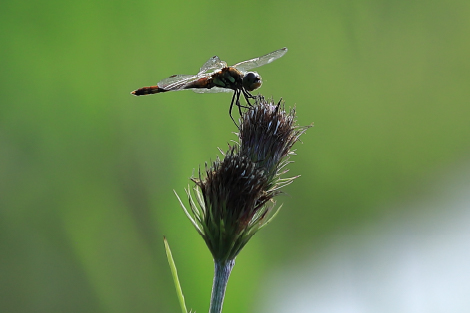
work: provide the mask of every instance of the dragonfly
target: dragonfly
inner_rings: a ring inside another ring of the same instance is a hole
[[[268,64],[285,55],[287,48],[280,49],[259,57],[241,62],[229,67],[226,62],[220,60],[218,56],[214,56],[204,63],[196,75],[174,75],[164,79],[159,82],[155,86],[143,87],[131,92],[135,96],[147,95],[171,91],[188,90],[192,90],[197,93],[208,93],[233,92],[232,98],[229,110],[229,115],[236,125],[232,114],[232,110],[234,105],[238,107],[240,115],[242,114],[241,108],[248,108],[240,104],[240,98],[242,94],[248,105],[251,106],[249,99],[256,98],[250,93],[262,86],[262,81],[261,77],[257,72],[249,71],[255,68]]]

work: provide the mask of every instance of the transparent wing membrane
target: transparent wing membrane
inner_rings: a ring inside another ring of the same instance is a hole
[[[219,93],[224,92],[229,93],[234,91],[232,89],[216,87],[214,87],[210,89],[205,88],[203,89],[190,89],[193,91],[197,93]]]
[[[233,66],[234,67],[243,72],[268,64],[281,57],[287,52],[287,48],[284,48],[280,49],[260,57],[245,61],[238,63]]]
[[[160,81],[157,85],[161,88],[167,90],[180,90],[187,84],[199,78],[195,75],[174,75]]]
[[[227,66],[226,62],[220,60],[218,56],[212,56],[200,69],[198,75],[206,73],[208,71],[214,71],[219,70]]]

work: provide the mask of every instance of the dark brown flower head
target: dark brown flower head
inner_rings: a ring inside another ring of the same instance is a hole
[[[295,127],[295,111],[285,112],[283,107],[279,102],[276,106],[272,102],[268,102],[262,97],[258,97],[255,105],[242,115],[239,136],[240,143],[229,148],[222,161],[219,158],[209,166],[206,164],[204,175],[199,172],[199,177],[191,179],[197,184],[193,189],[193,194],[188,188],[187,192],[191,214],[180,202],[188,217],[204,239],[214,258],[218,262],[224,262],[234,259],[249,240],[257,231],[268,223],[275,214],[270,213],[275,204],[273,197],[280,193],[280,188],[292,182],[297,177],[287,178],[279,177],[286,172],[285,166],[289,163],[289,156],[294,153],[290,150],[293,145],[308,127]]]
[[[293,154],[291,150],[293,145],[306,130],[310,126],[304,127],[299,127],[295,125],[295,109],[291,109],[288,114],[285,110],[280,100],[276,105],[271,101],[266,101],[263,96],[258,96],[256,100],[256,105],[252,107],[242,116],[239,135],[241,149],[240,153],[247,156],[261,168],[265,168],[268,176],[270,180],[274,178],[276,174],[280,174],[279,170],[287,164],[289,156]]]
[[[233,260],[242,248],[256,231],[259,225],[271,208],[265,205],[272,197],[267,191],[267,178],[263,169],[258,169],[254,163],[246,157],[238,154],[238,147],[231,147],[222,161],[217,160],[208,168],[206,164],[205,179],[200,173],[198,179],[193,179],[199,189],[197,200],[199,206],[205,213],[200,216],[203,237],[212,253],[215,260]],[[192,207],[193,213],[195,208]]]

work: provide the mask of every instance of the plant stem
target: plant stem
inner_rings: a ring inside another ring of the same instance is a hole
[[[225,293],[226,288],[230,274],[235,263],[235,260],[229,260],[225,262],[219,262],[214,260],[214,265],[215,269],[214,272],[214,276],[210,306],[209,313],[221,313],[224,299]]]

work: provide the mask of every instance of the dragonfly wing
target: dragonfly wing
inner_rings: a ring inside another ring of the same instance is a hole
[[[160,81],[157,85],[161,88],[165,90],[170,91],[180,90],[184,88],[187,84],[197,79],[198,79],[198,77],[194,75],[174,75]]]
[[[281,57],[287,52],[287,48],[283,48],[281,49],[280,49],[260,57],[245,61],[239,63],[233,66],[234,67],[239,70],[243,72],[259,67],[272,62],[277,59]]]
[[[190,89],[197,93],[219,93],[224,92],[228,93],[229,92],[233,92],[233,90],[226,88],[212,87],[214,88],[208,89]]]
[[[226,62],[220,60],[218,56],[213,56],[206,62],[204,64],[200,69],[198,75],[200,75],[205,73],[208,71],[214,71],[219,70],[227,66]]]

